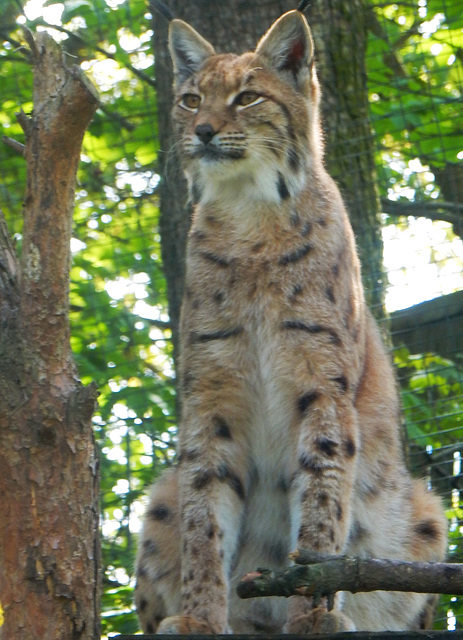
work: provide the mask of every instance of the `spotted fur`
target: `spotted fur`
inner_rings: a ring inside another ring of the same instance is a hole
[[[144,632],[195,633],[311,632],[341,630],[396,630],[422,627],[429,618],[428,596],[396,593],[340,594],[332,613],[304,598],[239,600],[234,589],[241,576],[257,567],[281,567],[288,564],[288,554],[298,546],[326,552],[411,560],[441,560],[445,554],[447,528],[439,500],[408,475],[402,458],[397,391],[389,359],[365,304],[353,234],[339,191],[324,169],[319,121],[319,90],[313,62],[313,45],[309,28],[301,13],[294,11],[283,15],[260,41],[254,53],[217,55],[211,45],[183,21],[173,20],[169,38],[175,73],[174,119],[194,209],[187,259],[186,293],[182,313],[181,388],[183,392],[183,416],[179,431],[179,463],[152,488],[137,560],[137,608]]]

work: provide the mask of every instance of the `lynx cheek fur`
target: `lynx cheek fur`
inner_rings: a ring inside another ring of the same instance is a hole
[[[189,240],[185,301],[183,307],[181,377],[183,417],[179,432],[179,463],[153,487],[137,560],[137,608],[144,631],[168,633],[278,632],[309,633],[338,630],[395,630],[425,627],[433,598],[422,594],[371,593],[339,595],[332,613],[304,598],[239,600],[234,589],[241,576],[257,567],[279,568],[288,564],[288,553],[298,547],[333,553],[424,561],[443,559],[446,546],[446,523],[439,500],[408,475],[403,462],[399,432],[399,406],[393,372],[374,323],[365,306],[353,234],[339,191],[324,169],[318,113],[319,90],[313,63],[313,45],[309,28],[301,13],[292,11],[282,16],[259,42],[255,52],[240,55],[217,55],[210,44],[179,19],[171,23],[170,46],[175,72],[175,103],[173,114],[195,212]]]

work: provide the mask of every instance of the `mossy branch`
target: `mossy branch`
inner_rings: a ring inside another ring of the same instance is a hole
[[[281,571],[273,571],[262,569],[244,576],[237,588],[238,595],[242,598],[273,596],[281,596],[288,597],[294,595],[311,596],[317,599],[331,595],[337,591],[368,592],[378,590],[463,595],[463,565],[446,563],[437,563],[409,562],[371,558],[360,558],[319,554],[304,550],[300,550],[290,556],[298,564]]]

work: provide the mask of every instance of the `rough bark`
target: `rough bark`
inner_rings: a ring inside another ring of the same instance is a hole
[[[316,0],[306,13],[314,33],[317,61],[323,93],[323,112],[328,168],[340,185],[349,208],[364,264],[364,278],[367,286],[369,302],[374,306],[377,315],[382,315],[382,244],[378,219],[379,203],[375,185],[374,153],[374,139],[369,125],[365,67],[365,53],[367,30],[362,0],[357,0],[347,3],[343,0]],[[181,171],[170,118],[172,99],[172,72],[167,46],[168,21],[156,12],[153,18],[160,147],[160,170],[162,177],[160,191],[162,255],[167,283],[170,314],[173,328],[175,355],[178,347],[177,333],[184,279],[184,254],[191,213],[186,208],[187,197],[186,186]],[[186,20],[216,47],[217,51],[241,53],[254,48],[259,39],[275,19],[283,13],[296,7],[297,3],[292,0],[257,0],[251,3],[240,0],[231,0],[221,4],[219,12],[215,3],[208,0],[193,0],[187,3],[176,0],[167,0],[166,4],[176,17]]]
[[[371,558],[362,558],[329,556],[302,550],[293,555],[297,565],[281,571],[259,570],[244,577],[237,587],[238,595],[242,598],[273,596],[289,597],[293,595],[309,596],[319,600],[325,596],[331,596],[338,591],[348,591],[354,593],[380,590],[425,593],[438,593],[456,595],[463,595],[463,565],[443,563],[404,562]]]
[[[99,602],[98,465],[91,424],[96,392],[93,386],[84,388],[77,379],[69,342],[68,301],[72,215],[75,181],[83,135],[97,107],[98,97],[77,66],[67,69],[60,49],[48,35],[41,33],[34,37],[27,35],[34,62],[34,110],[32,120],[19,113],[18,119],[26,134],[25,156],[28,176],[24,206],[24,224],[21,257],[17,256],[0,212],[0,492],[2,498],[2,516],[0,520],[0,601],[5,615],[0,637],[10,640],[30,640],[34,638],[70,640],[99,638]]]

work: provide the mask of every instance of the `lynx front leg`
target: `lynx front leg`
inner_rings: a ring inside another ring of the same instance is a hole
[[[244,504],[246,475],[246,458],[239,444],[238,424],[233,412],[237,410],[234,396],[231,407],[226,400],[221,402],[219,411],[212,384],[203,377],[194,395],[187,399],[184,406],[184,415],[179,442],[179,489],[181,550],[181,597],[180,616],[164,619],[159,628],[159,633],[223,633],[227,630],[230,565],[237,545]]]
[[[311,392],[300,399],[299,404],[302,420],[299,442],[299,467],[301,494],[300,521],[298,547],[335,554],[341,553],[345,546],[350,526],[352,489],[354,480],[357,444],[357,418],[355,410],[347,397],[339,395],[336,399]],[[351,621],[335,607],[334,611],[328,613],[326,598],[319,602],[294,596],[289,603],[287,633],[317,633],[356,630]]]

